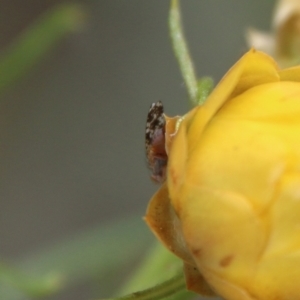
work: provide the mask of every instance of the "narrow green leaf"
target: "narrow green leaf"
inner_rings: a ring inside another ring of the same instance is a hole
[[[169,26],[170,34],[174,52],[178,62],[187,90],[190,100],[193,106],[197,105],[198,99],[198,90],[197,77],[194,68],[192,60],[190,56],[187,44],[185,40],[182,24],[179,4],[179,0],[171,0],[171,5],[169,15]]]
[[[83,23],[84,15],[82,7],[76,4],[56,5],[54,8],[43,15],[33,24],[22,33],[8,48],[3,51],[0,57],[0,92],[26,73],[27,71],[43,57],[67,34],[77,29]]]
[[[51,273],[60,274],[70,283],[79,281],[85,278],[96,275],[100,275],[129,261],[136,258],[142,250],[147,248],[152,240],[152,236],[148,229],[141,218],[137,216],[133,216],[120,220],[116,220],[104,224],[98,227],[84,231],[74,236],[74,238],[58,243],[39,253],[34,253],[32,256],[25,259],[22,266],[33,271],[36,274],[47,274]]]
[[[95,276],[102,276],[112,271],[126,266],[140,256],[143,251],[148,248],[153,239],[151,234],[140,217],[132,216],[121,220],[110,222],[95,228],[84,231],[70,239],[59,242],[55,246],[51,246],[47,249],[34,253],[29,257],[23,259],[23,262],[17,265],[20,270],[27,275],[29,281],[23,281],[23,277],[16,273],[10,273],[9,280],[1,280],[6,277],[1,276],[0,295],[7,293],[6,300],[16,300],[21,299],[14,296],[9,297],[9,293],[6,288],[7,284],[20,289],[23,293],[33,297],[42,295],[43,289],[42,281],[44,284],[46,294],[48,287],[45,283],[51,283],[58,288],[66,288],[90,279]],[[53,289],[52,292],[58,291]]]
[[[60,289],[61,285],[61,278],[55,274],[49,274],[41,278],[36,276],[30,276],[27,274],[10,266],[2,264],[0,266],[0,282],[12,287],[18,290],[23,292],[24,294],[29,295],[36,298],[43,297],[50,295],[56,292]]]

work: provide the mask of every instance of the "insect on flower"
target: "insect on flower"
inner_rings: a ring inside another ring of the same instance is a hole
[[[146,129],[145,134],[145,138],[146,154],[148,166],[151,172],[151,179],[159,184],[165,180],[167,160],[168,159],[165,147],[165,130],[166,122],[164,114],[163,105],[161,101],[152,104],[149,110],[147,117]]]
[[[272,58],[264,53],[251,49],[230,69],[208,97],[204,104],[197,106],[176,121],[174,128],[169,128],[170,121],[166,115],[165,136],[168,159],[166,171],[167,180],[153,196],[147,209],[145,220],[154,233],[167,248],[183,260],[187,288],[199,294],[208,295],[216,294],[228,300],[300,300],[300,188],[300,66],[284,69],[280,69]],[[172,142],[167,144],[170,136]]]

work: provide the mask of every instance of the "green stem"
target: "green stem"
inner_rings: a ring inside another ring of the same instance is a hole
[[[121,289],[118,294],[121,295],[128,294],[134,291],[143,289],[148,288],[157,284],[167,279],[176,274],[182,265],[181,261],[162,246],[159,242],[155,242],[141,264],[131,277]]]
[[[156,300],[165,298],[178,292],[186,290],[185,289],[185,281],[182,271],[181,273],[166,281],[161,284],[155,286],[151,288],[138,292],[132,293],[132,294],[117,298],[114,298],[114,300]]]
[[[198,90],[197,77],[194,68],[192,60],[190,56],[186,41],[185,40],[183,31],[181,18],[179,4],[179,0],[171,0],[171,4],[169,16],[169,26],[171,39],[173,46],[174,52],[178,62],[187,90],[190,100],[193,106],[198,105]]]
[[[73,31],[81,25],[84,18],[81,6],[74,4],[63,4],[57,6],[52,10],[42,16],[20,36],[15,41],[10,47],[5,50],[6,55],[0,55],[0,92],[7,87],[17,79],[23,75],[48,52],[56,45],[58,41],[68,33]]]
[[[155,294],[155,299],[160,299],[166,297],[166,294],[171,295],[173,300],[188,300],[195,296],[195,294],[186,290],[182,272],[181,275],[177,275],[179,270],[182,268],[182,262],[161,245],[160,243],[156,242],[141,265],[118,294],[128,294],[130,296],[120,297],[120,299],[130,299],[136,297],[137,293],[142,300],[150,298]],[[140,290],[141,292],[129,294],[137,290]],[[165,283],[157,285],[160,281]],[[177,285],[178,288],[173,288]],[[153,288],[145,289],[151,287]],[[114,298],[118,300],[119,298]]]

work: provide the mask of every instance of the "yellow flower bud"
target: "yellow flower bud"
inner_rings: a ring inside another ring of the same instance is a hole
[[[274,11],[271,32],[264,32],[251,28],[247,31],[246,38],[249,46],[254,47],[267,53],[273,56],[279,64],[281,66],[292,66],[300,62],[300,0],[278,0]]]
[[[199,293],[209,295],[218,295],[228,300],[300,300],[300,105],[300,66],[280,71],[271,57],[251,49],[228,72],[208,98],[204,105],[196,107],[181,119],[177,126],[170,126],[174,132],[166,129],[167,139],[171,137],[167,146],[168,159],[167,180],[151,200],[145,217],[146,221],[156,235],[169,249],[183,260],[188,288]]]

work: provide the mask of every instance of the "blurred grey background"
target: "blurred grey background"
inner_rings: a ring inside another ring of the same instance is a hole
[[[152,102],[162,99],[167,115],[184,114],[188,108],[187,96],[170,43],[167,24],[169,1],[155,0],[101,0],[97,1],[68,1],[82,3],[88,14],[86,25],[80,32],[70,35],[36,67],[24,78],[3,94],[0,104],[0,246],[0,253],[3,258],[12,259],[21,257],[40,247],[44,247],[86,228],[134,212],[142,216],[149,199],[157,187],[149,180],[144,151],[144,131],[147,111]],[[224,73],[247,49],[244,38],[244,31],[250,25],[265,30],[269,29],[274,1],[225,0],[186,0],[181,3],[186,35],[191,49],[198,75],[211,75],[218,81]],[[47,0],[0,0],[0,51],[2,51],[40,14],[61,1]],[[87,294],[74,292],[54,299],[82,299]]]

